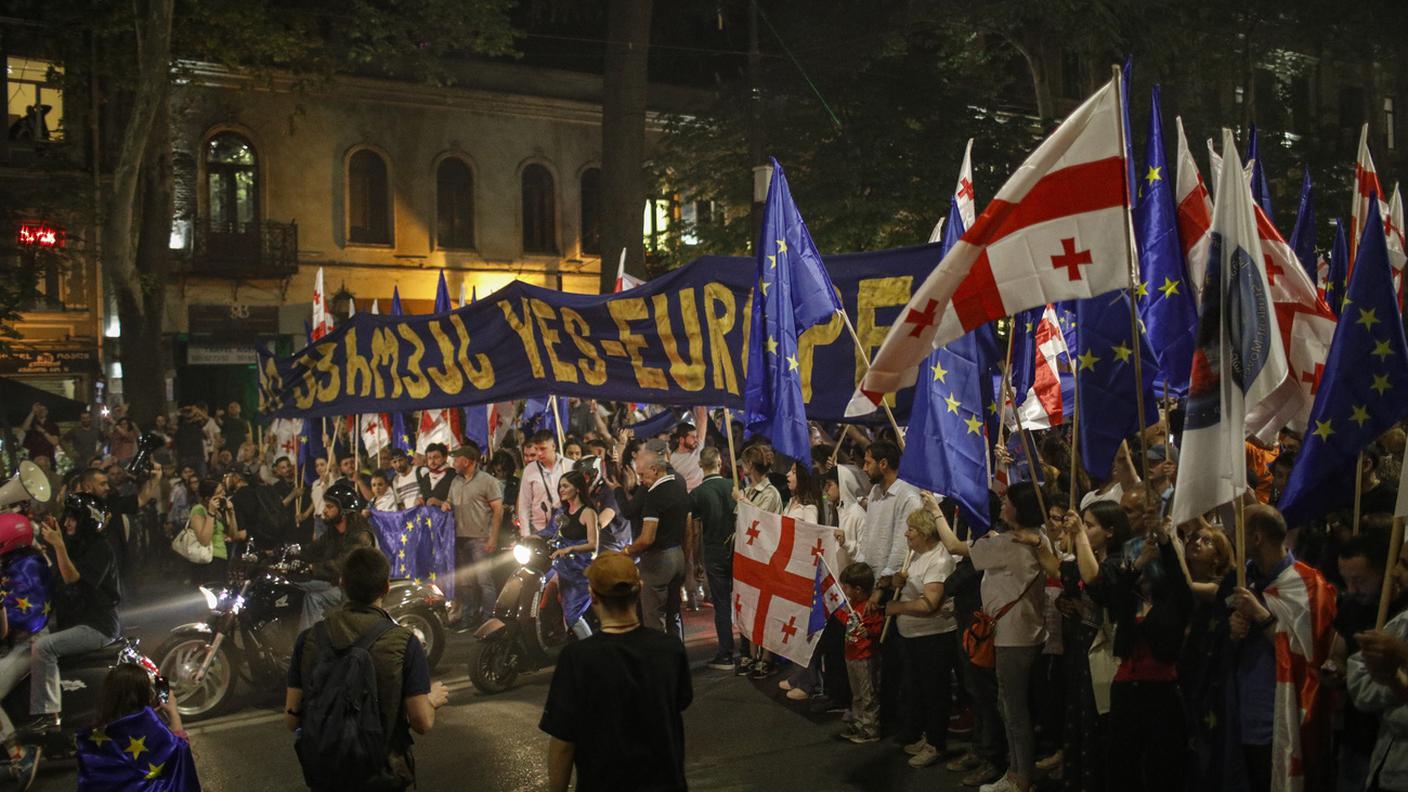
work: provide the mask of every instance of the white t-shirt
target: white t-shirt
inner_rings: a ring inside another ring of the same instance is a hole
[[[703,446],[698,446],[692,451],[670,451],[668,462],[675,472],[685,482],[687,490],[691,492],[703,481],[703,473],[700,463],[700,454]]]
[[[956,568],[956,558],[940,543],[933,549],[916,556],[911,560],[907,578],[899,596],[900,601],[911,601],[920,599],[927,584],[944,583]],[[901,636],[909,638],[955,632],[957,625],[953,600],[946,592],[938,612],[931,616],[900,615],[896,617],[896,626]]]
[[[792,499],[788,503],[783,512],[783,516],[811,523],[816,524],[818,519],[818,510],[816,505],[812,504],[801,504],[796,499]]]
[[[371,509],[378,511],[398,511],[396,493],[389,489],[385,493],[373,499],[371,503]]]
[[[391,484],[391,491],[395,497],[396,501],[400,503],[400,508],[409,508],[414,506],[416,500],[421,496],[416,467],[411,467],[406,474],[394,474]]]
[[[1021,598],[997,623],[993,645],[1001,647],[1025,647],[1044,644],[1047,636],[1044,617],[1045,595],[1041,582],[1028,586],[1037,575],[1045,578],[1034,547],[1016,543],[1009,532],[991,531],[971,544],[970,557],[975,568],[984,572],[981,588],[983,608],[988,615],[994,616],[1009,603]],[[1049,546],[1049,541],[1044,535],[1040,538]]]

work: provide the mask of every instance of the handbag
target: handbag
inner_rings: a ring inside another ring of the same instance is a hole
[[[213,542],[208,545],[201,543],[188,518],[185,526],[172,540],[171,547],[174,552],[189,562],[200,565],[210,564],[213,559]]]
[[[1092,689],[1096,712],[1102,716],[1110,712],[1110,693],[1113,679],[1120,665],[1120,659],[1113,652],[1113,628],[1107,620],[1103,620],[1088,653],[1088,662],[1091,675]]]
[[[979,668],[994,668],[996,663],[995,648],[995,631],[997,622],[1028,594],[1037,581],[1045,577],[1045,573],[1039,570],[1017,598],[1008,603],[991,616],[982,610],[975,611],[971,622],[964,631],[961,639],[962,645],[969,658],[970,663]]]

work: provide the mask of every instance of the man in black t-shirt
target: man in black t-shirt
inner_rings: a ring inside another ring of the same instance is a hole
[[[640,571],[643,584],[641,599],[646,627],[660,629],[683,640],[681,612],[681,589],[684,577],[684,556],[681,546],[691,509],[688,492],[683,481],[669,471],[666,450],[652,444],[640,449],[633,463],[642,487],[646,489],[633,542],[625,549],[626,554],[639,557]]]
[[[566,792],[575,766],[578,792],[631,790],[686,791],[684,768],[684,733],[682,713],[692,701],[692,684],[683,644],[654,630],[644,629],[636,616],[643,580],[628,555],[608,551],[598,556],[587,570],[593,609],[600,621],[600,630],[587,639],[569,644],[559,656],[539,727],[549,735],[548,766],[550,792]]]

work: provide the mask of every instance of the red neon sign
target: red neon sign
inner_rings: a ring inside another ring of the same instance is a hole
[[[63,246],[64,238],[64,233],[63,229],[40,223],[24,223],[19,226],[17,237],[19,245],[29,247],[52,248]]]

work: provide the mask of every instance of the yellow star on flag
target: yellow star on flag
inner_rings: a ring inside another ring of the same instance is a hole
[[[398,551],[398,558],[403,559],[404,559],[405,555],[405,551],[406,550],[402,549]]]
[[[1179,294],[1178,288],[1181,282],[1165,276],[1164,284],[1158,287],[1166,299],[1176,294]]]
[[[764,298],[766,298],[767,294],[767,290],[771,283],[765,280],[760,280],[759,284],[759,288]]]
[[[990,402],[987,406],[987,413],[996,415],[997,411],[997,406],[995,402]]]
[[[1370,418],[1366,408],[1362,405],[1353,405],[1352,413],[1349,420],[1354,421],[1361,429]]]
[[[934,380],[943,383],[947,382],[945,379],[948,372],[938,360],[932,367],[932,369]]]
[[[788,249],[786,243],[785,238],[776,240],[777,245],[777,249],[779,254],[786,253]]]
[[[776,263],[777,255],[768,255],[767,258],[770,263],[770,268],[776,269]]]
[[[435,582],[437,578],[437,577],[436,573],[432,571],[433,572],[429,573],[429,578],[431,582]]]
[[[1078,356],[1079,366],[1079,371],[1089,370],[1093,370],[1096,363],[1101,359],[1094,355],[1092,349],[1087,349],[1082,355]]]
[[[1392,389],[1392,386],[1389,382],[1389,378],[1388,374],[1380,375],[1375,374],[1373,384],[1369,387],[1381,396],[1388,390]]]
[[[404,544],[408,543],[408,534],[403,534],[400,538],[401,543]]]
[[[964,421],[967,427],[968,433],[980,434],[983,424],[983,422],[975,416],[971,416]]]
[[[1149,166],[1146,176],[1146,181],[1151,187],[1154,182],[1162,180],[1161,172],[1162,166]]]
[[[1148,296],[1148,284],[1145,280],[1140,282],[1135,285],[1135,291],[1136,297],[1141,298]]]
[[[1312,433],[1325,441],[1333,434],[1332,423],[1330,420],[1321,421],[1317,420],[1315,429]]]
[[[409,530],[413,529],[415,523],[411,520],[407,520],[405,523],[405,529]]]
[[[51,613],[51,605],[49,602],[45,602],[43,608],[43,614],[47,616]]]
[[[776,354],[779,345],[775,338],[769,337],[766,343],[766,351],[770,354]]]
[[[798,362],[795,356],[787,356],[786,360],[788,364],[788,370],[793,371],[798,370],[799,366]]]
[[[961,402],[955,398],[951,393],[946,397],[945,401],[947,408],[950,413],[957,414]]]
[[[102,744],[111,740],[111,738],[107,736],[102,728],[94,728],[89,735],[89,740],[96,746],[101,747]]]
[[[164,763],[160,764],[155,764],[149,763],[149,768],[144,777],[145,780],[152,780],[158,778],[161,774],[164,768]]]
[[[1111,348],[1111,351],[1119,362],[1126,363],[1130,361],[1133,351],[1126,343],[1122,342],[1118,345]]]
[[[1376,308],[1358,309],[1359,313],[1359,319],[1354,323],[1364,326],[1367,330],[1372,331],[1373,325],[1381,321],[1376,316]]]
[[[414,584],[418,586],[422,584],[422,580],[418,577],[417,577],[413,579]]]
[[[122,752],[131,754],[134,761],[139,758],[141,753],[149,752],[145,745],[145,737],[140,738],[132,737],[129,740],[129,745]]]
[[[1377,341],[1374,349],[1370,354],[1379,357],[1381,361],[1385,358],[1392,355],[1391,345],[1387,339],[1381,341]]]

